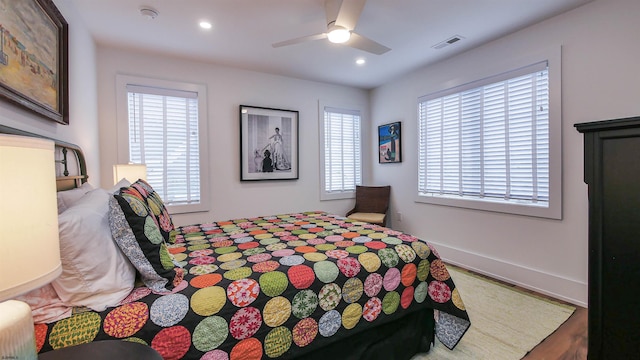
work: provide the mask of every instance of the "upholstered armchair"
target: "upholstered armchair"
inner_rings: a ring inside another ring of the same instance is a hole
[[[347,217],[354,220],[367,222],[383,226],[386,226],[386,221],[390,198],[390,186],[356,186],[356,200],[355,207],[347,213]]]

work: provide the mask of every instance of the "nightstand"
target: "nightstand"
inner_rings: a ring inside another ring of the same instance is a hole
[[[103,340],[64,348],[43,353],[38,356],[38,360],[84,360],[86,359],[95,360],[163,360],[161,356],[151,347],[138,343],[120,340]]]

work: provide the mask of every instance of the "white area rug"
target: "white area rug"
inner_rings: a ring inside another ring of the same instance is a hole
[[[460,293],[471,320],[471,326],[460,342],[453,350],[449,350],[437,340],[429,353],[416,355],[412,360],[516,360],[520,359],[563,324],[575,310],[574,307],[544,299],[458,269],[452,266],[447,267]]]

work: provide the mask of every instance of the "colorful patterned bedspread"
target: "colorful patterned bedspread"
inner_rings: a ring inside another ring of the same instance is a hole
[[[100,312],[81,312],[52,324],[36,324],[37,345],[40,352],[86,342],[108,339],[121,339],[149,344],[166,359],[229,359],[292,358],[326,344],[338,337],[379,326],[425,307],[437,310],[436,335],[449,349],[454,347],[470,325],[462,300],[443,262],[428,243],[401,232],[320,212],[302,213],[224,221],[178,228],[175,243],[169,249],[186,271],[185,280],[171,294],[155,294],[145,287],[136,288],[120,306]]]

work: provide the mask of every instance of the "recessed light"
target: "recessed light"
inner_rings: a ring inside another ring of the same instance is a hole
[[[206,21],[201,21],[199,24],[199,26],[203,29],[210,29],[212,28],[212,24],[210,22]]]
[[[355,62],[356,64],[361,66],[365,64],[366,62],[367,61],[363,58],[357,58]]]

